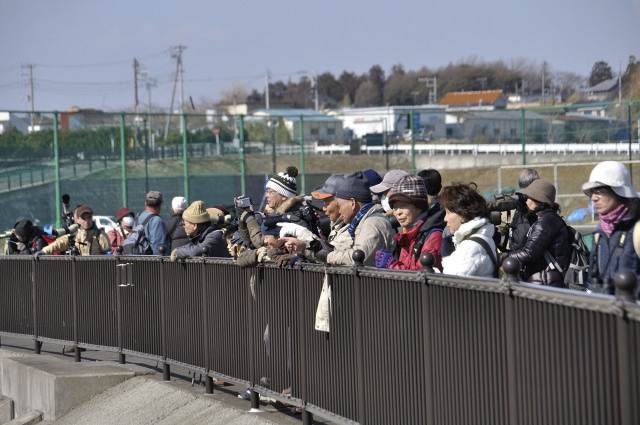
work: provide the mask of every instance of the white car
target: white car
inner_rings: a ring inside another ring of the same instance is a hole
[[[97,227],[104,229],[106,233],[110,230],[117,228],[117,221],[115,216],[94,215],[94,221]]]

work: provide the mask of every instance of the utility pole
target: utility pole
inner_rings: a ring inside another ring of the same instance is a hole
[[[546,61],[543,61],[542,68],[542,80],[541,85],[542,83],[541,92],[540,105],[544,105],[544,101],[545,83],[546,63]]]
[[[267,110],[271,109],[270,108],[269,97],[270,72],[268,68],[266,69],[265,80],[265,105]]]
[[[34,110],[35,112],[34,103],[34,95],[33,74],[33,70],[34,64],[27,64],[22,66],[22,68],[28,68],[29,72],[29,96],[28,96],[31,108],[30,120],[31,130],[32,132],[34,128]]]
[[[316,113],[319,109],[318,88],[318,80],[317,71],[314,71],[314,91],[315,105],[315,109]]]
[[[433,89],[429,91],[429,104],[433,104],[436,103],[437,99],[437,78],[438,77],[435,76],[431,77],[421,77],[417,79],[419,80],[417,81],[426,83],[427,89]]]
[[[144,81],[148,96],[148,120],[147,118],[148,126],[148,140],[153,151],[155,146],[154,139],[152,132],[152,126],[153,128],[152,119],[152,105],[151,88],[157,86],[157,80],[150,77],[148,69],[145,68],[140,71],[142,81]]]
[[[139,64],[139,63],[135,57],[133,61],[134,75],[134,109],[137,117],[139,110],[138,86]]]
[[[175,96],[175,92],[179,76],[180,77],[181,95],[180,108],[181,114],[183,111],[183,82],[182,75],[183,71],[182,64],[182,52],[188,47],[181,45],[178,46],[172,47],[171,57],[176,59],[176,70],[174,78],[174,82],[171,99],[171,102],[164,135],[165,140],[167,140],[168,135],[170,127],[171,118],[173,111],[173,107]]]

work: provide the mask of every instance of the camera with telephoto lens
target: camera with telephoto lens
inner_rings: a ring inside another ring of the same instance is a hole
[[[283,214],[268,216],[264,218],[263,223],[268,229],[274,229],[278,223],[293,223],[298,224],[310,230],[314,235],[318,236],[318,218],[312,206],[306,200],[299,210],[287,212]]]
[[[245,209],[243,208],[248,208],[252,206],[252,202],[250,197],[245,195],[243,195],[235,198],[234,199],[234,203],[236,208]]]
[[[63,194],[61,198],[62,198],[62,202],[63,210],[60,217],[63,224],[67,226],[70,226],[74,224],[73,215],[73,211],[70,207],[70,194]]]
[[[504,212],[516,209],[522,210],[527,208],[525,203],[527,199],[526,195],[520,193],[516,193],[509,195],[502,193],[495,196],[494,200],[487,202],[487,207],[491,213],[491,211]]]

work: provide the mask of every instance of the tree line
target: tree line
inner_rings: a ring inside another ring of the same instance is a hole
[[[539,96],[544,88],[545,95],[562,102],[577,103],[581,100],[579,89],[595,85],[613,77],[612,68],[604,61],[596,61],[588,78],[572,72],[555,71],[546,63],[523,59],[512,60],[508,63],[502,60],[487,62],[473,58],[435,69],[424,67],[416,71],[407,70],[400,64],[394,65],[388,74],[378,65],[373,65],[368,72],[359,75],[345,70],[337,77],[330,72],[325,72],[314,78],[303,76],[297,81],[274,81],[269,83],[269,102],[272,107],[314,108],[317,83],[318,102],[323,110],[344,107],[371,107],[389,105],[422,105],[430,102],[433,89],[425,83],[425,78],[435,78],[437,86],[436,103],[448,92],[488,90],[499,90],[524,96]],[[220,105],[228,105],[236,101],[258,107],[265,104],[265,92],[253,89],[250,93],[241,85],[234,85],[221,93]],[[634,56],[630,56],[628,65],[622,77],[625,99],[640,99],[640,67]]]

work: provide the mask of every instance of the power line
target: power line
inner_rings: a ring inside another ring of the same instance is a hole
[[[64,68],[68,69],[73,68],[91,68],[113,66],[126,64],[130,64],[130,59],[123,60],[118,60],[118,61],[98,63],[68,65],[70,64],[34,64],[39,67],[54,68]],[[153,53],[146,56],[142,56],[141,59],[148,59],[160,56],[162,54],[166,54],[167,50],[162,51]]]

